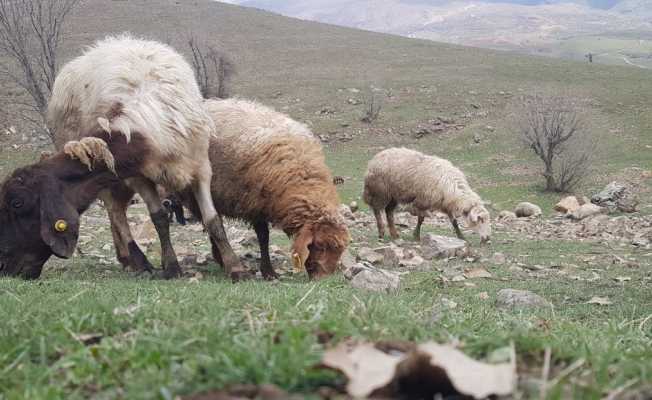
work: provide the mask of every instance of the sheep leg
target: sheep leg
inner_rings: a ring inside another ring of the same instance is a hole
[[[385,229],[382,217],[381,211],[380,209],[376,209],[374,208],[373,210],[377,225],[379,239],[383,240],[385,233]]]
[[[455,218],[451,215],[449,215],[449,218],[452,224],[455,231],[457,237],[462,240],[466,240],[460,229],[456,218]]]
[[[140,194],[146,204],[160,241],[163,272],[162,277],[165,279],[172,279],[180,276],[182,271],[180,267],[170,238],[169,221],[167,212],[164,208],[155,186],[151,181],[143,179],[130,179],[126,182],[130,187]]]
[[[278,279],[279,275],[274,271],[269,254],[269,228],[266,221],[257,221],[254,225],[255,230],[259,244],[261,255],[261,261],[260,268],[262,276],[266,280],[271,280]]]
[[[417,224],[415,228],[414,235],[414,240],[416,241],[420,241],[421,233],[421,228],[422,224],[424,221],[424,216],[419,215],[418,218]]]
[[[211,173],[208,173],[208,181],[200,179],[193,188],[194,195],[200,210],[202,216],[203,222],[221,255],[226,273],[230,276],[233,282],[247,278],[247,271],[242,264],[230,245],[223,225],[222,219],[215,209],[212,199],[210,189],[210,181]]]
[[[101,192],[99,196],[105,204],[110,221],[111,229],[118,260],[125,268],[130,267],[137,272],[152,272],[153,268],[150,262],[133,239],[127,219],[126,212],[134,192],[125,185],[120,186]]]
[[[397,203],[393,201],[391,203],[387,205],[385,209],[387,221],[390,233],[390,237],[394,240],[398,239],[399,235],[396,229],[394,222],[394,211],[397,205]]]
[[[224,265],[220,251],[215,242],[211,237],[210,239],[213,257],[217,264],[219,264],[224,269]]]

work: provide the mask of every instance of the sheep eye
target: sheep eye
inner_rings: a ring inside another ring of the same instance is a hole
[[[20,199],[13,199],[11,202],[11,206],[16,209],[17,209],[21,208],[24,204],[24,202]]]

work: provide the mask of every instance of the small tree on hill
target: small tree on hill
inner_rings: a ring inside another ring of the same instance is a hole
[[[223,51],[221,51],[215,46],[200,42],[195,36],[191,35],[188,40],[188,45],[190,49],[192,65],[201,91],[204,98],[225,98],[229,97],[229,82],[235,71],[234,65],[229,59]]]
[[[48,102],[56,76],[58,67],[57,57],[59,47],[62,42],[66,18],[80,0],[0,0],[0,50],[4,59],[0,64],[0,74],[23,89],[29,96],[30,101],[24,102],[12,100],[13,104],[21,107],[20,116],[23,120],[32,123],[45,130],[45,120]],[[52,138],[52,132],[47,132]]]
[[[575,103],[566,98],[533,96],[525,99],[519,114],[518,128],[523,142],[540,158],[544,165],[543,175],[546,181],[545,189],[549,191],[566,192],[575,188],[590,172],[590,166],[596,147],[596,142],[588,133]]]
[[[367,94],[364,100],[364,105],[365,107],[363,116],[360,121],[367,123],[371,123],[379,118],[382,108],[382,104],[380,99],[372,89]]]

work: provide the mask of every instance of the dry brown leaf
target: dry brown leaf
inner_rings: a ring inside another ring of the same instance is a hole
[[[611,305],[612,303],[608,298],[604,297],[594,296],[594,297],[590,299],[587,303],[588,304],[607,305]]]
[[[516,382],[516,374],[513,362],[494,365],[486,364],[472,359],[450,345],[442,345],[432,342],[419,345],[401,346],[397,347],[363,342],[343,342],[323,355],[322,366],[340,371],[348,378],[347,393],[354,397],[385,396],[389,397],[430,398],[439,393],[443,395],[458,394],[475,398],[483,398],[493,395],[504,396],[512,393]]]
[[[468,279],[479,278],[490,278],[492,277],[491,273],[486,270],[486,269],[479,267],[480,268],[475,268],[467,270],[464,272],[463,276]]]
[[[418,346],[419,351],[430,356],[430,364],[443,370],[450,380],[454,388],[461,394],[478,398],[485,398],[491,395],[505,396],[511,394],[516,382],[516,375],[513,364],[509,363],[490,365],[472,359],[460,351],[451,347],[430,342]]]
[[[404,359],[404,353],[400,353],[391,355],[378,350],[373,343],[362,342],[358,343],[351,343],[343,342],[333,349],[326,351],[321,363],[328,368],[339,370],[348,377],[347,392],[354,397],[367,397],[375,391],[384,388],[394,379],[397,365]]]

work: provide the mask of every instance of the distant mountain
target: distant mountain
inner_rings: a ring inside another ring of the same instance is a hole
[[[231,0],[230,2],[245,6],[258,8],[297,18],[350,27],[417,38],[488,48],[578,58],[583,58],[586,53],[608,54],[612,63],[630,62],[623,59],[622,53],[648,59],[647,54],[638,47],[640,38],[648,40],[652,34],[652,0],[378,0]],[[610,43],[600,42],[600,36],[610,40],[626,38],[627,42]],[[595,59],[599,62],[605,62],[607,57]]]

